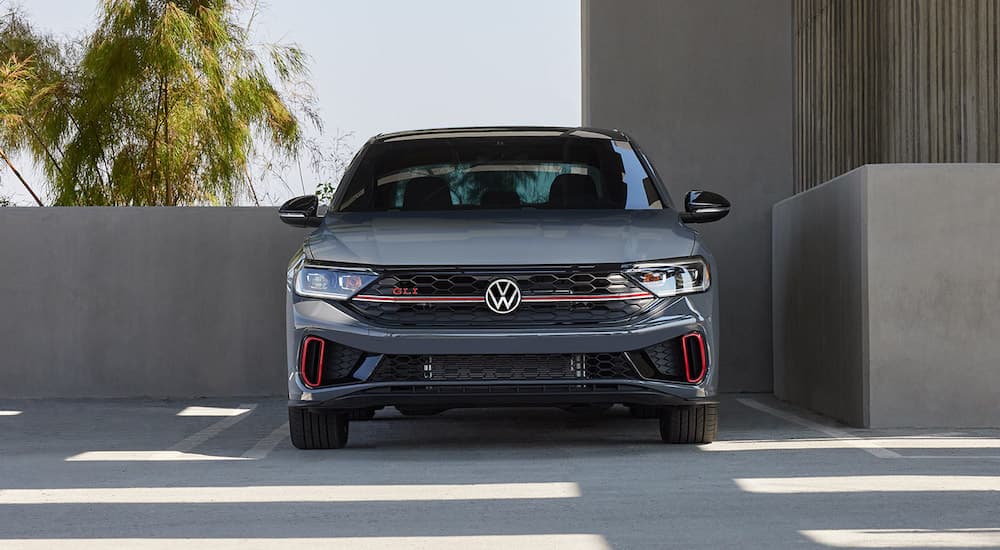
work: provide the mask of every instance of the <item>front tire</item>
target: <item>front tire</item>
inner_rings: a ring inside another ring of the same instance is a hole
[[[293,445],[299,449],[336,449],[343,448],[347,443],[349,432],[349,421],[348,414],[343,412],[329,412],[298,407],[288,407],[290,437]]]
[[[704,444],[713,442],[716,436],[718,423],[718,404],[705,404],[690,406],[670,406],[663,409],[660,416],[660,429],[661,437],[664,443],[685,444]]]

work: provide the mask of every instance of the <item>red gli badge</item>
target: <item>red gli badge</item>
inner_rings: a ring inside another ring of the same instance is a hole
[[[418,295],[418,289],[415,287],[395,287],[391,290],[393,295],[402,296],[407,296]]]

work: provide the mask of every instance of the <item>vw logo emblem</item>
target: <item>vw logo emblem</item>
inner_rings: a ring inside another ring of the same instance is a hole
[[[507,314],[512,312],[517,309],[521,301],[521,292],[515,281],[508,279],[498,279],[491,282],[486,290],[485,299],[487,307],[493,312],[499,314]]]

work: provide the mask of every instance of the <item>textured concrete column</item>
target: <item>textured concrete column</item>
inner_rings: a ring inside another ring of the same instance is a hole
[[[700,226],[719,263],[718,277],[721,307],[722,389],[727,390],[771,391],[770,206],[792,193],[792,135],[793,87],[791,0],[717,0],[692,2],[688,0],[584,0],[582,6],[583,28],[584,124],[624,129],[640,142],[667,182],[675,202],[681,202],[684,193],[693,188],[715,190],[729,197],[733,204],[732,214],[721,222]]]
[[[801,191],[866,163],[911,163],[1000,162],[1000,51],[997,30],[1000,26],[1000,0],[794,0],[796,191]]]

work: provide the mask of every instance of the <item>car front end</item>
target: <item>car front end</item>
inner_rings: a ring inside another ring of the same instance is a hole
[[[392,406],[405,413],[420,414],[460,407],[551,406],[567,408],[627,405],[635,416],[660,416],[664,441],[707,442],[713,438],[719,366],[715,264],[711,254],[673,209],[537,208],[407,209],[403,198],[398,209],[334,210],[320,217],[320,225],[291,261],[287,278],[288,395],[293,442],[302,448],[339,447],[346,443],[348,419],[370,418],[380,408]],[[545,181],[547,206],[558,200],[559,177]],[[495,178],[499,170],[479,165],[473,169]],[[700,413],[702,419],[694,431],[685,429]],[[561,172],[581,172],[568,162]],[[451,201],[461,199],[453,184]],[[518,187],[521,198],[534,191]],[[394,176],[375,181],[403,181]]]

